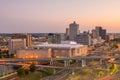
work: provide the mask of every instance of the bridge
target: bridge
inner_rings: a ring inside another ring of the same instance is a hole
[[[0,62],[20,62],[33,61],[49,61],[53,60],[54,61],[58,61],[71,60],[83,60],[96,59],[109,59],[112,57],[99,56],[80,56],[76,57],[71,57],[57,58],[13,58],[9,59],[11,58],[0,59]]]
[[[12,62],[14,64],[15,62],[16,65],[21,64],[17,62],[24,62],[22,63],[31,62],[39,62],[46,61],[50,63],[50,65],[53,65],[54,63],[54,61],[63,61],[64,63],[64,67],[69,66],[70,66],[70,61],[74,60],[79,61],[81,61],[81,65],[83,68],[86,64],[86,60],[96,60],[96,59],[100,61],[101,65],[103,61],[106,60],[110,59],[112,57],[100,56],[80,56],[76,57],[71,57],[57,58],[28,58],[30,59],[26,58],[13,58],[9,59],[11,58],[7,59],[0,59],[0,63],[10,63],[12,66]],[[16,64],[17,63],[19,64]]]
[[[96,60],[96,59],[100,61],[101,65],[103,61],[104,60],[109,59],[112,57],[107,57],[103,56],[105,57],[101,56],[79,56],[77,57],[71,57],[57,58],[29,58],[31,59],[26,58],[22,59],[23,58],[18,58],[4,59],[0,59],[0,63],[4,63],[2,62],[7,63],[11,63],[24,62],[31,62],[29,61],[34,62],[38,62],[47,61],[51,64],[49,65],[53,65],[54,63],[54,61],[64,61],[64,67],[69,66],[70,66],[70,60],[72,60],[81,61],[82,67],[86,65],[86,60]]]
[[[92,66],[86,67],[88,66],[84,67],[86,66],[82,67],[83,66],[75,67],[69,66],[63,67],[65,66],[62,67],[58,66],[46,65],[40,65],[36,64],[35,66],[37,67],[44,68],[48,68],[61,69],[84,69],[89,68],[87,69],[99,68],[99,66]],[[17,63],[0,63],[0,65],[6,65],[4,66],[11,65],[19,65],[26,66],[30,66],[30,64]]]
[[[104,60],[108,60],[112,58],[111,57],[101,56],[80,56],[76,57],[70,57],[56,58],[33,58],[27,59],[29,58],[22,58],[24,59],[20,58],[10,58],[12,59],[8,58],[4,59],[0,59],[0,65],[3,65],[7,67],[8,66],[19,65],[30,66],[30,64],[25,64],[28,62],[39,62],[37,63],[46,61],[50,63],[49,65],[44,65],[38,64],[34,65],[39,68],[49,68],[58,69],[71,70],[86,69],[86,68],[89,69],[99,69],[100,66],[89,66],[87,65],[87,61],[91,61],[89,60],[93,61],[96,60],[100,62],[100,64],[102,64]],[[62,61],[63,65],[64,66],[55,66],[54,63],[56,61]],[[70,64],[70,61],[76,61],[78,65],[79,64],[81,65],[79,66],[71,66],[74,64]]]

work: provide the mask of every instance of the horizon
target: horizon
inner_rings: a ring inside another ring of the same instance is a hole
[[[101,26],[108,31],[106,32],[109,33],[119,33],[120,25],[119,20],[120,22],[120,0],[115,0],[117,1],[111,0],[92,0],[94,1],[88,0],[46,0],[0,0],[0,33],[65,33],[66,28],[68,28],[70,23],[74,22],[75,20],[78,25],[79,23],[79,28],[80,32],[91,30],[95,28],[95,26]]]

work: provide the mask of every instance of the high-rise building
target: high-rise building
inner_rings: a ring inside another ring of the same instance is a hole
[[[91,45],[92,41],[92,39],[90,35],[84,32],[85,33],[82,33],[78,35],[77,36],[75,40],[77,43],[85,45]]]
[[[105,40],[106,38],[106,29],[102,29],[102,27],[100,26],[95,26],[97,27],[93,30],[92,31],[92,37],[95,38],[102,37],[100,38]]]
[[[79,30],[79,24],[78,24],[74,21],[73,23],[69,24],[69,36],[70,40],[75,40],[76,36],[80,33]]]
[[[9,46],[9,54],[13,54],[17,51],[15,50],[22,49],[26,48],[26,39],[10,39],[8,44]]]

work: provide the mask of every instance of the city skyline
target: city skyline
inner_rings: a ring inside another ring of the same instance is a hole
[[[120,25],[119,20],[120,22],[120,9],[119,11],[120,5],[119,6],[120,0],[96,0],[90,1],[92,0],[0,0],[0,33],[15,33],[13,32],[23,33],[42,32],[40,33],[52,32],[57,33],[61,32],[65,32],[66,27],[69,27],[69,24],[73,22],[74,21],[76,21],[77,24],[79,24],[80,30],[82,32],[85,30],[90,30],[94,29],[95,26],[101,26],[106,29],[109,32],[119,33]]]

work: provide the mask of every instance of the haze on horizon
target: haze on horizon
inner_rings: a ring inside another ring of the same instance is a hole
[[[80,31],[89,30],[93,29],[96,26],[101,26],[106,29],[109,32],[119,33],[120,27],[120,0],[0,0],[0,33],[11,33],[18,32],[22,33],[37,32],[60,32],[65,32],[66,27],[68,27],[71,22],[76,21],[80,26]]]

